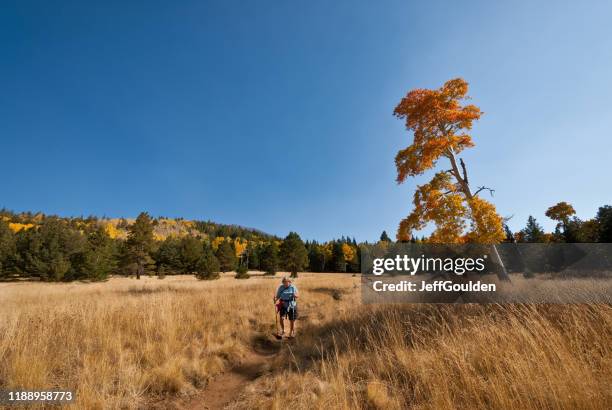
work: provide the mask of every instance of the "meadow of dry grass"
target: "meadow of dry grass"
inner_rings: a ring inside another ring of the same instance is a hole
[[[228,363],[239,360],[248,344],[251,332],[258,330],[263,317],[271,318],[271,314],[264,314],[265,303],[257,303],[257,299],[271,301],[272,281],[247,283],[227,278],[213,282],[201,282],[189,277],[173,277],[165,280],[146,278],[140,281],[122,278],[94,284],[0,284],[1,303],[0,314],[0,385],[9,388],[19,387],[36,389],[56,387],[75,389],[79,408],[137,408],[144,405],[151,396],[187,393],[204,385],[208,379],[222,371]],[[247,286],[256,299],[241,297]]]
[[[289,401],[296,408],[424,408],[525,408],[612,409],[612,307],[605,305],[360,305],[359,277],[334,274],[304,274],[297,282],[302,294],[297,341],[282,345],[263,375],[239,388],[229,408],[284,408]],[[84,284],[0,283],[0,388],[63,388],[77,390],[76,409],[174,407],[176,398],[194,395],[214,377],[250,354],[254,341],[265,337],[275,328],[271,297],[279,279],[258,277],[240,282],[227,276],[218,281],[201,282],[185,275],[161,280],[116,278],[104,283]]]

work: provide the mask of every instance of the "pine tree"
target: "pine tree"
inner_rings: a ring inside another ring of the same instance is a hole
[[[17,236],[18,256],[18,264],[21,271],[26,274],[37,277],[44,281],[58,281],[69,279],[73,276],[71,259],[75,258],[79,253],[84,251],[86,244],[86,239],[81,233],[70,228],[66,222],[56,217],[49,217],[44,219],[38,228],[33,228],[26,231],[20,231]]]
[[[598,225],[598,242],[603,243],[612,243],[612,206],[607,205],[599,208],[595,219]]]
[[[157,267],[158,275],[163,276],[171,272],[176,274],[180,272],[182,267],[181,258],[181,239],[171,236],[169,236],[162,242],[155,253],[155,260]]]
[[[87,234],[87,242],[84,250],[76,255],[72,260],[73,270],[73,276],[69,279],[78,279],[105,280],[108,276],[117,266],[116,244],[102,227],[97,227]]]
[[[346,272],[346,262],[343,250],[342,249],[342,244],[338,242],[334,242],[332,249],[331,268],[332,266],[333,271],[338,272]]]
[[[248,268],[252,270],[260,270],[260,256],[261,246],[255,245],[252,241],[247,244],[247,252]]]
[[[221,276],[219,274],[220,270],[220,264],[211,247],[208,244],[203,247],[202,255],[196,269],[196,278],[204,280],[212,280],[217,279]]]
[[[278,246],[274,240],[263,246],[260,256],[260,268],[264,271],[266,275],[275,275],[278,269],[279,263],[279,250]]]
[[[280,248],[280,258],[285,269],[290,272],[292,278],[297,278],[298,272],[304,269],[308,263],[308,254],[303,242],[297,233],[291,231],[284,240]]]
[[[505,238],[504,242],[512,243],[515,242],[515,239],[513,234],[508,225],[504,223],[503,226],[506,238]]]
[[[237,264],[237,258],[235,254],[235,251],[230,241],[225,240],[219,244],[216,255],[219,261],[220,265],[220,269],[222,272],[226,272],[235,271]]]
[[[545,242],[545,234],[541,226],[539,225],[534,217],[530,215],[527,222],[526,227],[521,231],[522,237],[524,242],[533,243],[540,243]]]
[[[321,246],[313,242],[310,247],[308,256],[309,262],[309,270],[312,272],[323,272],[325,264],[325,255],[321,248]]]
[[[142,274],[150,272],[152,266],[154,262],[151,256],[154,244],[153,225],[150,216],[145,212],[141,212],[138,216],[133,224],[128,227],[128,237],[126,243],[126,251],[125,260],[128,269],[136,274],[138,280]]]
[[[182,273],[191,274],[195,272],[203,256],[204,248],[201,241],[191,236],[181,238],[180,242],[179,253],[180,269]]]
[[[14,259],[16,251],[15,237],[13,233],[8,226],[8,225],[4,220],[0,219],[0,278],[1,278],[9,273],[9,269],[11,269],[12,261]]]
[[[384,230],[381,235],[380,237],[380,241],[383,242],[391,242],[391,240],[386,231]]]

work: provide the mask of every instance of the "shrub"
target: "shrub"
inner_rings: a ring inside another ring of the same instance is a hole
[[[248,273],[248,269],[245,265],[241,265],[237,268],[235,278],[238,279],[246,279],[250,278],[250,275]]]

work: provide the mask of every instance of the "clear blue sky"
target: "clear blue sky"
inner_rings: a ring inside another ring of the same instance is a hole
[[[608,1],[419,1],[243,1],[18,1],[3,1],[0,10],[0,170],[1,178],[0,205],[18,211],[33,210],[64,215],[135,216],[141,209],[157,215],[204,219],[255,227],[281,236],[294,229],[307,239],[325,240],[348,234],[360,240],[375,240],[384,228],[394,235],[398,221],[409,212],[416,179],[397,187],[393,159],[397,151],[412,139],[391,111],[411,87],[439,87],[446,79],[461,76],[470,82],[473,101],[486,112],[473,133],[477,146],[464,155],[473,184],[494,186],[494,202],[503,216],[515,215],[510,224],[513,229],[521,228],[530,213],[551,229],[543,213],[547,207],[563,199],[572,203],[582,218],[592,217],[600,205],[612,203],[612,134],[612,4]]]

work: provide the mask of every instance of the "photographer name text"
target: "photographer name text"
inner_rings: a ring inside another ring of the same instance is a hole
[[[459,292],[496,292],[496,285],[479,281],[475,282],[471,281],[464,283],[454,283],[451,281],[432,281],[434,282],[420,281],[420,287],[418,282],[402,281],[395,283],[386,283],[380,280],[373,282],[372,287],[376,292]]]

